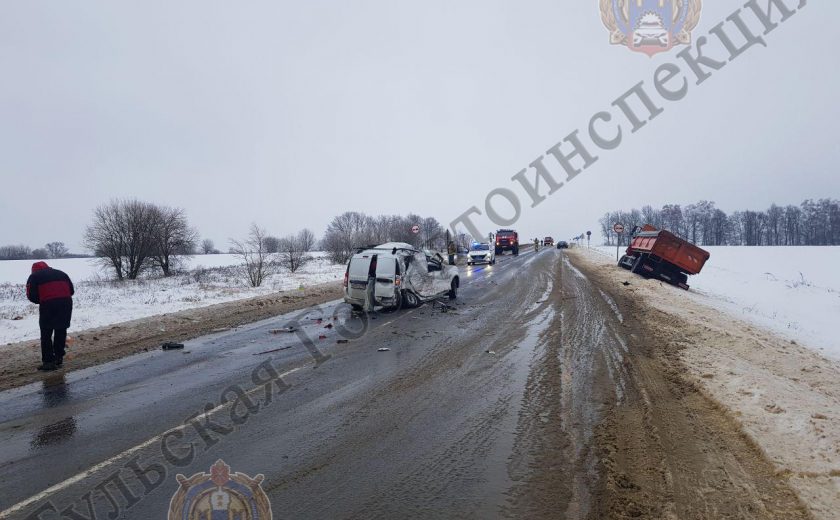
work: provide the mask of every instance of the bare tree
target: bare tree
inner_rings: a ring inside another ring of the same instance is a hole
[[[137,200],[115,200],[100,206],[94,210],[93,222],[87,227],[84,238],[84,243],[87,248],[93,251],[96,256],[103,258],[106,264],[114,268],[118,280],[129,279],[136,279],[148,265],[148,261],[154,251],[154,233],[156,218],[156,206]]]
[[[232,246],[230,250],[232,254],[239,256],[243,262],[243,268],[246,280],[251,287],[257,287],[261,286],[266,277],[273,273],[276,264],[274,260],[274,255],[266,250],[265,244],[265,240],[268,235],[265,230],[255,223],[252,224],[247,238],[241,241],[231,239]]]
[[[428,216],[419,223],[422,243],[425,248],[432,249],[445,249],[445,245],[443,244],[444,236],[444,229],[437,219]]]
[[[313,258],[308,254],[314,246],[315,242],[314,234],[309,229],[304,229],[295,235],[290,235],[280,240],[280,249],[279,262],[281,266],[288,269],[293,273],[302,267]]]
[[[204,239],[201,244],[201,252],[206,255],[209,254],[213,254],[216,252],[214,242],[210,239]]]
[[[198,232],[189,225],[184,209],[161,206],[155,206],[152,211],[153,219],[153,248],[150,257],[152,264],[161,270],[164,276],[170,276],[173,270],[179,268],[184,257],[193,254],[198,240]]]
[[[323,247],[328,254],[332,262],[343,264],[347,262],[357,248],[369,245],[375,241],[372,231],[373,220],[362,213],[356,212],[345,212],[332,220],[327,229],[323,241]]]
[[[63,242],[54,242],[46,243],[45,248],[48,252],[51,258],[63,258],[70,252]]]

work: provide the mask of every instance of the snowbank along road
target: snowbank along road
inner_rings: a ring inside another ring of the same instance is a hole
[[[430,306],[375,316],[362,336],[338,345],[335,323],[359,331],[363,324],[342,302],[308,310],[299,322],[324,355],[317,364],[297,335],[269,332],[290,322],[287,315],[187,342],[184,352],[148,352],[0,394],[0,518],[24,518],[40,510],[40,518],[51,519],[70,509],[88,518],[91,504],[102,519],[113,509],[126,518],[161,518],[178,486],[175,474],[193,475],[223,458],[236,472],[265,475],[264,485],[276,518],[644,518],[649,519],[808,518],[797,498],[726,414],[685,379],[679,360],[664,354],[656,323],[635,321],[635,305],[591,269],[574,263],[562,251],[548,249],[499,258],[497,265],[462,269],[462,286],[455,309],[445,313]],[[235,425],[221,395],[236,384],[261,406]],[[267,406],[263,388],[252,380],[252,372],[268,360],[284,382]],[[138,465],[166,470],[165,478],[130,471]],[[167,456],[160,451],[161,439],[171,448]],[[114,474],[128,489],[119,489]]]

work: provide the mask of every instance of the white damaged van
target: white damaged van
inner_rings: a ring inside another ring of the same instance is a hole
[[[438,253],[420,250],[406,243],[392,242],[358,251],[348,262],[344,280],[344,300],[357,310],[363,309],[368,299],[372,299],[372,305],[393,309],[404,307],[415,307],[423,302],[447,296],[451,299],[456,299],[460,282],[457,267],[446,265],[442,256]],[[369,294],[369,281],[373,283]]]

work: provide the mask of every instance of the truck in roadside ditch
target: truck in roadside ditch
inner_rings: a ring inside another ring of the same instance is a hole
[[[642,230],[634,235],[625,253],[618,262],[619,266],[647,278],[656,278],[686,290],[690,287],[687,283],[689,275],[698,274],[710,257],[709,252],[681,238],[666,230],[661,230],[649,225],[645,225]]]

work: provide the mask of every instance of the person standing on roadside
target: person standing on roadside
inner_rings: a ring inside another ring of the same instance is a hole
[[[455,243],[452,241],[450,241],[447,248],[448,256],[448,261],[449,265],[455,265],[455,261],[456,249]]]
[[[74,285],[67,274],[59,270],[51,268],[44,261],[33,263],[31,274],[28,279],[26,287],[27,297],[32,303],[39,304],[42,363],[37,370],[52,371],[62,366],[66,343],[67,331],[70,325],[72,310],[72,297],[74,293]]]

